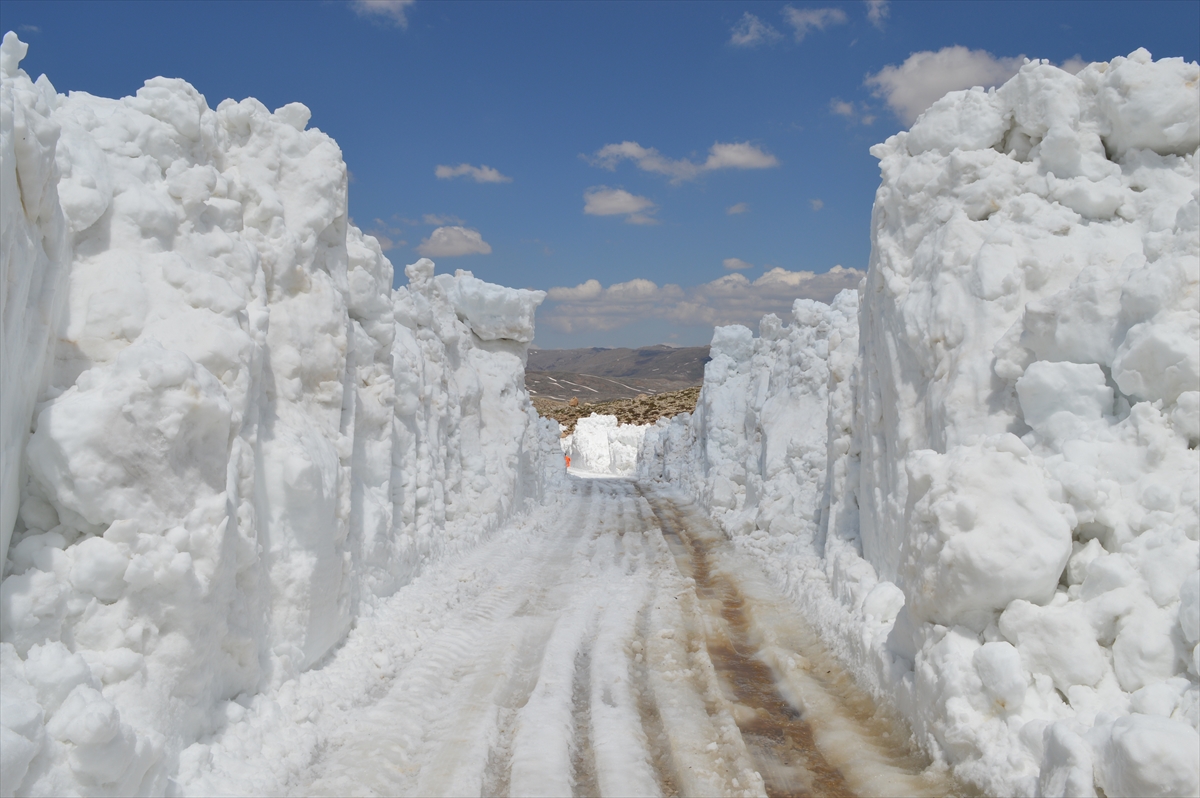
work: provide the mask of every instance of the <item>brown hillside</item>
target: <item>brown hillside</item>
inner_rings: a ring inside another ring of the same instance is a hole
[[[577,420],[595,413],[616,416],[619,424],[652,424],[660,418],[671,417],[680,413],[694,411],[701,387],[695,386],[681,390],[653,395],[641,395],[635,398],[589,403],[581,402],[573,408],[564,402],[540,398],[533,398],[534,406],[542,416],[556,420],[567,428],[566,434],[573,432]]]

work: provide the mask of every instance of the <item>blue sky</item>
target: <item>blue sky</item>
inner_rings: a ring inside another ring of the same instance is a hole
[[[869,219],[879,171],[867,148],[906,126],[929,98],[948,88],[1001,81],[1025,55],[1063,63],[1109,59],[1144,46],[1157,57],[1200,58],[1200,2],[591,3],[405,2],[5,2],[0,7],[0,28],[15,30],[32,46],[22,66],[33,75],[45,72],[59,91],[79,90],[110,97],[132,94],[151,76],[185,77],[215,106],[224,98],[256,97],[272,108],[298,100],[313,109],[312,123],[338,140],[353,176],[349,212],[359,226],[384,238],[402,281],[402,266],[429,252],[442,272],[465,268],[492,282],[554,291],[539,315],[537,345],[547,347],[707,343],[713,322],[752,322],[765,312],[784,313],[798,294],[822,298],[853,279],[830,268],[865,269],[870,254]]]

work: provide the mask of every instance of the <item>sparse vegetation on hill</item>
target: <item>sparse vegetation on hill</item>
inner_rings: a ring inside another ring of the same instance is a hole
[[[526,386],[533,398],[562,402],[574,397],[595,403],[634,398],[640,395],[659,395],[684,389],[702,383],[705,365],[709,359],[709,346],[674,348],[660,345],[635,349],[622,348],[614,349],[530,350],[526,368]]]
[[[634,398],[592,403],[580,403],[573,407],[564,402],[538,398],[533,399],[534,406],[543,417],[552,418],[565,426],[568,434],[573,431],[577,420],[594,414],[615,415],[619,424],[651,424],[663,417],[671,417],[680,413],[694,411],[701,388],[694,386],[676,391],[652,395],[643,394]]]

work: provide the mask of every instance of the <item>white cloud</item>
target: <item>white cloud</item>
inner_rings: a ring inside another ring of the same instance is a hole
[[[574,288],[564,287],[551,288],[548,293],[548,299],[558,301],[583,301],[596,299],[603,291],[601,283],[595,279],[590,279]]]
[[[458,217],[451,215],[427,214],[422,215],[421,223],[426,225],[439,226],[457,225],[461,226],[465,224],[464,220]],[[416,222],[411,223],[416,224]]]
[[[830,113],[844,117],[851,123],[860,123],[868,126],[874,123],[876,116],[870,112],[870,107],[863,103],[858,109],[852,102],[843,101],[839,98],[833,98],[830,102]]]
[[[887,66],[874,75],[868,75],[866,82],[876,96],[884,98],[898,118],[910,125],[930,106],[948,92],[980,86],[987,88],[1001,84],[1016,73],[1024,62],[1024,57],[998,58],[983,50],[971,50],[962,46],[951,46],[935,52],[925,51],[913,53],[899,66]]]
[[[787,5],[782,12],[786,21],[793,27],[795,40],[800,43],[812,29],[823,31],[828,27],[846,23],[847,17],[843,10],[837,8],[797,9]]]
[[[856,287],[865,273],[837,266],[822,275],[804,271],[793,272],[776,267],[753,281],[737,271],[702,285],[686,288],[671,284],[661,286],[641,278],[603,288],[594,278],[572,288],[551,288],[537,322],[562,333],[612,330],[654,319],[661,319],[685,326],[701,326],[738,323],[753,326],[766,314],[772,313],[790,320],[792,303],[798,298],[806,297],[828,302],[842,289]]]
[[[739,202],[727,208],[726,213],[729,215],[736,215],[748,212],[750,206],[745,202]]]
[[[1060,68],[1069,73],[1074,75],[1079,73],[1083,69],[1091,63],[1088,59],[1083,59],[1078,53],[1072,57],[1068,59],[1062,64]]]
[[[824,201],[818,198],[810,199],[810,204],[813,211],[820,211],[824,206]]]
[[[728,270],[737,271],[749,269],[753,268],[753,264],[747,262],[738,258],[725,258],[722,263],[723,267]]]
[[[393,249],[397,244],[402,245],[406,244],[408,242],[402,241],[396,242],[387,236],[379,232],[373,232],[368,234],[376,239],[382,252],[387,252]]]
[[[407,11],[411,6],[415,4],[415,0],[353,0],[350,4],[357,15],[389,22],[398,27],[406,29],[408,24]]]
[[[601,216],[625,215],[627,223],[636,224],[658,224],[650,215],[657,211],[655,204],[646,197],[635,195],[622,189],[616,189],[605,186],[596,186],[587,190],[584,195],[585,204],[584,209],[585,214]]]
[[[705,162],[700,168],[704,171],[711,171],[725,168],[748,169],[760,169],[778,167],[780,163],[776,157],[746,142],[741,143],[714,143]]]
[[[740,20],[731,30],[730,44],[741,47],[755,47],[761,44],[779,40],[783,37],[774,27],[761,21],[756,15],[745,12]]]
[[[408,242],[402,239],[403,230],[380,218],[375,218],[373,226],[369,229],[364,229],[365,233],[375,238],[378,242],[382,251],[387,252],[397,247],[406,246]]]
[[[853,104],[849,102],[841,100],[837,98],[833,98],[830,102],[830,109],[832,113],[846,117],[853,120],[857,115]]]
[[[479,231],[459,226],[448,226],[435,229],[417,248],[418,254],[428,257],[453,257],[474,254],[488,254],[492,252],[491,246],[483,240]]]
[[[889,0],[865,0],[867,8],[867,18],[870,23],[879,30],[883,30],[884,26],[884,21],[890,16]]]
[[[438,165],[435,170],[435,174],[438,179],[451,179],[466,175],[478,183],[505,183],[512,182],[512,178],[504,175],[496,169],[485,165],[475,166],[465,163],[456,166]]]
[[[671,159],[664,156],[655,149],[642,147],[638,142],[625,141],[618,144],[605,145],[587,160],[593,165],[613,171],[621,160],[633,160],[640,170],[669,176],[673,183],[694,179],[703,173],[725,168],[756,169],[776,167],[780,164],[776,157],[747,142],[715,143],[711,146],[706,160],[700,164],[687,159]]]

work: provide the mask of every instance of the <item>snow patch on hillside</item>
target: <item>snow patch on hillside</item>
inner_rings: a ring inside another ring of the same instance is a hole
[[[657,424],[645,437],[639,474],[688,485],[743,549],[753,551],[797,599],[863,684],[906,715],[922,745],[989,794],[1036,795],[1180,795],[1200,792],[1200,450],[1200,174],[1200,67],[1139,52],[1071,74],[1034,61],[1000,89],[953,92],[933,105],[913,127],[872,148],[884,174],[874,208],[872,261],[860,295],[842,294],[829,306],[797,301],[791,327],[768,315],[756,340],[745,327],[717,328],[697,413]]]
[[[523,385],[524,358],[541,293],[491,286],[464,272],[438,276],[427,259],[407,267],[408,286],[392,291],[393,265],[346,217],[347,171],[335,141],[307,125],[310,111],[296,103],[271,112],[256,100],[224,101],[214,111],[187,82],[157,77],[123,100],[57,93],[44,76],[35,83],[17,67],[27,48],[10,32],[0,49],[4,312],[0,630],[2,688],[0,790],[4,794],[163,794],[187,746],[217,732],[262,690],[280,688],[337,647],[356,617],[415,577],[426,563],[473,545],[564,479],[555,425],[536,416]]]

